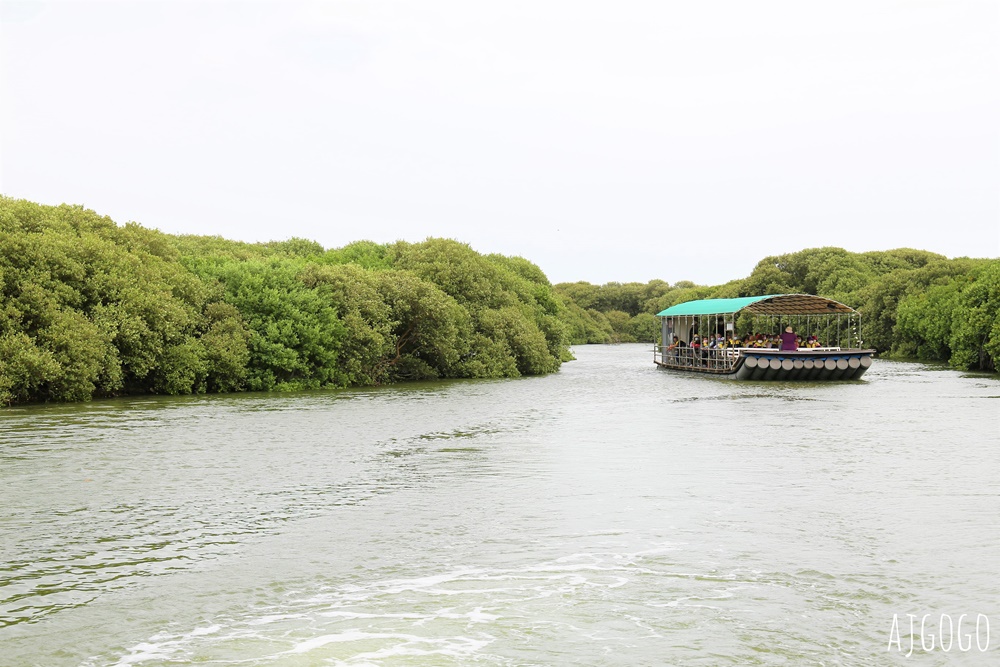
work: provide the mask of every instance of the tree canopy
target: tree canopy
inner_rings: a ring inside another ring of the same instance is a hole
[[[839,248],[816,248],[762,259],[747,278],[716,286],[699,286],[687,281],[595,284],[580,282],[551,285],[540,267],[523,258],[479,253],[459,241],[432,238],[419,243],[359,241],[331,250],[305,238],[266,243],[244,243],[211,236],[168,235],[133,223],[122,225],[76,205],[48,206],[0,196],[0,404],[40,401],[80,401],[93,397],[149,393],[178,394],[250,390],[281,390],[385,384],[409,379],[514,377],[552,372],[571,357],[568,344],[655,341],[660,327],[654,314],[681,301],[787,292],[818,294],[852,305],[862,313],[866,343],[886,355],[948,362],[957,368],[995,370],[1000,347],[1000,260],[952,258],[910,248],[856,254]]]
[[[578,311],[568,310],[570,343],[652,341],[660,335],[651,315],[678,303],[705,298],[726,298],[782,293],[805,293],[828,297],[856,308],[862,315],[864,344],[889,357],[943,361],[961,369],[994,371],[1000,347],[1000,325],[997,314],[1000,307],[1000,259],[951,259],[926,251],[905,248],[856,254],[837,247],[815,248],[761,259],[748,277],[717,286],[699,286],[685,280],[669,285],[661,280],[639,283],[594,285],[584,282],[556,284],[555,294],[586,309],[587,321]]]
[[[178,394],[248,390],[280,390],[384,384],[408,379],[510,377],[551,372],[570,356],[563,304],[539,268],[523,258],[480,254],[456,240],[432,239],[419,243],[378,244],[364,240],[331,250],[303,238],[254,245],[215,237],[168,235],[133,224],[122,225],[79,206],[49,206],[0,197],[0,404],[40,401],[76,401],[93,397],[146,393]]]

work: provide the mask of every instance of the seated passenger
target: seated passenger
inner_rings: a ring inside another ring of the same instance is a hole
[[[671,344],[667,348],[674,363],[676,363],[679,359],[679,355],[678,348],[684,345],[683,341],[680,341],[678,335],[673,335]]]

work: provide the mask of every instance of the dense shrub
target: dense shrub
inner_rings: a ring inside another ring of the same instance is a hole
[[[569,357],[562,303],[540,269],[523,258],[480,255],[465,244],[443,239],[384,245],[362,240],[331,251],[303,238],[255,245],[215,237],[171,236],[133,224],[123,226],[80,207],[43,205],[0,197],[0,404],[34,401],[69,401],[134,393],[188,393],[248,390],[284,390],[330,386],[375,385],[410,379],[450,377],[506,377],[555,371]]]

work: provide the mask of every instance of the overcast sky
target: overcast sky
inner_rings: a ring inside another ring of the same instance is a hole
[[[455,237],[479,251],[521,255],[539,264],[554,282],[666,279],[714,284],[745,276],[763,256],[831,244],[856,251],[910,246],[956,256],[1000,257],[1000,3],[963,1],[749,2],[530,0],[330,0],[323,2],[0,2],[0,193],[50,204],[76,202],[123,223],[131,220],[172,233],[213,234],[247,241],[307,237],[333,248],[357,239],[417,241],[429,236]]]

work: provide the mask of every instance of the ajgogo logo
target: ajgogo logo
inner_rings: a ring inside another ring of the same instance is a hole
[[[957,646],[957,651],[966,652],[972,650],[973,646],[980,652],[988,651],[990,644],[990,625],[988,616],[980,613],[976,615],[975,628],[973,633],[971,619],[967,620],[970,614],[961,614],[956,623],[949,614],[941,614],[934,623],[933,614],[924,614],[920,619],[919,626],[916,625],[917,614],[905,614],[909,619],[909,646],[905,657],[909,657],[917,644],[925,653],[937,650],[947,653]],[[899,628],[899,617],[894,613],[887,650],[903,653],[903,644]]]

